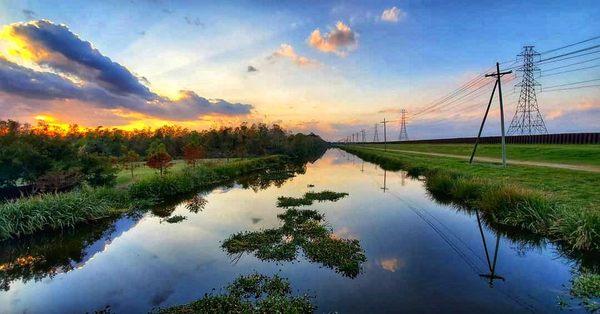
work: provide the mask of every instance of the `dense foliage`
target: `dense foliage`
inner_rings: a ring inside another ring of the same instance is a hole
[[[115,179],[114,163],[120,160],[132,166],[128,156],[142,156],[147,162],[154,152],[153,149],[159,145],[162,149],[160,154],[166,153],[173,159],[185,158],[192,164],[199,158],[218,158],[262,156],[272,154],[282,154],[300,157],[307,157],[324,148],[326,143],[316,135],[290,134],[277,125],[254,124],[250,125],[244,123],[237,127],[225,127],[203,131],[194,131],[176,126],[166,126],[153,130],[149,129],[129,131],[103,128],[82,129],[74,125],[68,130],[52,127],[42,123],[35,127],[10,120],[6,121],[0,120],[0,188],[21,185],[36,185],[40,177],[47,175],[69,178],[69,186],[45,186],[45,190],[62,190],[86,181],[90,185],[111,185]],[[53,178],[46,178],[45,182],[67,182]]]

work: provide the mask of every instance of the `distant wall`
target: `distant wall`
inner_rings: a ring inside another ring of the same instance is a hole
[[[506,143],[513,144],[600,144],[600,133],[596,132],[597,133],[563,133],[555,134],[533,135],[526,135],[506,136]],[[440,144],[463,143],[470,144],[476,142],[476,137],[465,137],[461,138],[432,139],[422,140],[396,141],[390,141],[387,143],[423,143]],[[480,143],[485,144],[498,144],[502,141],[500,136],[480,137]]]

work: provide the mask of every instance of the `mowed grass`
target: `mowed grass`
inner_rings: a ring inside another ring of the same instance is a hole
[[[594,144],[571,144],[567,145],[545,144],[507,144],[507,158],[516,160],[540,162],[569,164],[574,165],[583,165],[600,166],[600,145]],[[473,148],[473,144],[424,144],[396,143],[387,145],[388,149],[393,150],[400,150],[424,152],[450,154],[464,156],[470,156]],[[495,158],[501,158],[501,144],[479,144],[476,156]],[[364,146],[370,147],[383,148],[384,144],[365,144]]]
[[[414,174],[424,174],[428,179],[428,190],[438,195],[447,195],[452,202],[463,205],[473,205],[491,214],[493,222],[517,227],[561,241],[567,242],[572,249],[600,251],[600,177],[597,173],[540,167],[512,166],[505,168],[493,163],[479,163],[471,165],[467,161],[448,157],[430,156],[404,153],[392,150],[385,151],[356,145],[344,148],[366,160],[375,162],[385,168],[404,169]]]

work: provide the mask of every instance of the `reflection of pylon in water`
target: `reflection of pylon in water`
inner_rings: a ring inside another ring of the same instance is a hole
[[[378,131],[378,124],[375,124],[374,127],[374,135],[373,142],[379,142]]]
[[[485,274],[479,274],[480,277],[489,279],[489,286],[493,288],[494,280],[498,279],[504,281],[505,281],[505,278],[496,274],[496,266],[499,247],[499,243],[500,237],[498,233],[496,235],[496,243],[494,252],[493,261],[490,260],[490,256],[488,250],[487,244],[481,223],[481,220],[479,215],[479,211],[476,210],[476,213],[478,225],[482,239],[483,244],[485,252],[487,264],[488,265],[489,273]]]

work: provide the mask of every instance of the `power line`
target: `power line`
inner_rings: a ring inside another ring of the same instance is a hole
[[[584,81],[574,82],[562,84],[550,86],[545,87],[549,89],[556,87],[568,86],[573,85],[581,84],[590,82],[599,81],[600,81],[600,78],[596,78],[598,79],[593,79]]]
[[[597,36],[584,40],[574,43],[570,44],[560,47],[545,51],[540,53],[541,55],[546,54],[552,52],[554,52],[560,50],[580,44],[594,40],[600,38],[600,34],[599,36]]]
[[[563,68],[568,67],[585,63],[593,61],[598,60],[600,59],[600,57],[596,57],[596,58],[586,60],[569,64],[553,68],[544,70],[547,71],[552,71],[554,70]]]
[[[595,85],[590,85],[574,87],[567,88],[551,89],[549,90],[545,89],[540,92],[551,92],[556,91],[573,90],[586,88],[595,87],[600,87],[600,84],[593,84]]]
[[[574,51],[569,52],[559,55],[555,56],[540,60],[539,63],[559,58],[561,57],[570,55],[586,51],[600,47],[600,43],[599,45],[592,46],[584,48]]]
[[[567,73],[573,72],[590,69],[598,67],[600,67],[600,64],[599,64],[597,65],[596,65],[580,68],[568,70],[557,72],[549,74],[544,74],[539,77],[545,77],[557,75]]]

